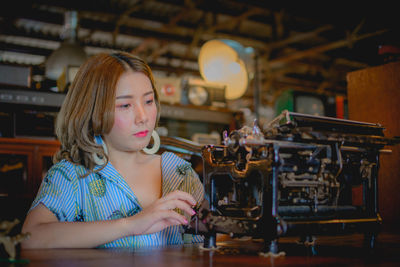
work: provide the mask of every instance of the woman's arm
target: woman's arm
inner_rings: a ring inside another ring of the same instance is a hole
[[[59,222],[56,216],[48,209],[44,205],[40,204],[28,214],[22,229],[24,233],[28,232],[31,234],[30,238],[22,243],[23,249],[30,248],[84,248],[95,247],[110,240],[110,241],[119,238],[123,236],[123,220],[121,219],[109,221],[85,222]],[[115,229],[112,231],[109,229]]]
[[[115,240],[126,236],[148,234],[157,232],[169,226],[188,223],[185,217],[172,210],[178,208],[191,215],[195,214],[191,207],[196,206],[196,201],[190,194],[180,191],[175,191],[159,199],[147,208],[135,215],[130,217],[112,220],[89,222],[59,222],[56,216],[47,208],[41,203],[28,214],[23,227],[22,232],[29,232],[32,236],[22,243],[23,249],[32,248],[92,248]]]

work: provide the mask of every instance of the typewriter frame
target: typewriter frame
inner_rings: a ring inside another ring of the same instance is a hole
[[[248,236],[264,239],[264,252],[278,253],[278,237],[292,235],[299,236],[302,242],[312,242],[315,235],[328,235],[361,232],[365,234],[365,246],[373,248],[382,223],[378,207],[378,185],[379,153],[388,151],[383,149],[385,145],[393,145],[399,143],[399,138],[384,138],[383,127],[378,124],[307,115],[285,111],[264,128],[264,134],[254,127],[252,133],[240,134],[236,131],[225,137],[225,145],[218,146],[212,145],[205,146],[202,150],[203,164],[203,181],[206,199],[199,211],[193,218],[186,232],[205,235],[204,248],[216,247],[216,233],[228,233],[231,237]],[[362,186],[362,205],[352,204],[351,193],[353,186]]]

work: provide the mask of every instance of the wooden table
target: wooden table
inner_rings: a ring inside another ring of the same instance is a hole
[[[60,249],[38,250],[21,250],[21,259],[29,260],[29,263],[9,263],[8,266],[92,266],[100,267],[105,266],[117,267],[122,266],[142,266],[146,267],[159,266],[177,267],[200,266],[319,266],[400,266],[400,234],[381,233],[378,237],[378,245],[372,254],[363,248],[363,235],[356,234],[334,237],[317,237],[317,255],[313,255],[310,248],[296,243],[297,238],[286,237],[280,239],[280,250],[286,252],[286,256],[277,258],[270,257],[266,258],[258,255],[258,251],[262,245],[260,242],[249,240],[231,240],[217,243],[220,248],[215,251],[205,251],[194,245],[174,246],[159,248],[131,250],[125,249]],[[8,265],[3,261],[0,266]]]

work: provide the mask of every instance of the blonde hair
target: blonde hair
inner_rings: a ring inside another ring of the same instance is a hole
[[[160,115],[160,107],[159,100],[155,86],[154,79],[150,68],[145,61],[131,54],[124,52],[116,52],[110,54],[102,53],[89,58],[80,68],[75,77],[69,89],[58,115],[55,128],[56,134],[61,144],[61,148],[54,156],[54,163],[58,162],[64,159],[76,164],[80,164],[92,171],[95,165],[93,157],[94,153],[102,157],[107,158],[101,145],[96,143],[94,136],[106,134],[110,132],[114,123],[114,117],[116,86],[121,75],[128,70],[145,74],[150,80],[153,88],[158,115],[157,123]]]

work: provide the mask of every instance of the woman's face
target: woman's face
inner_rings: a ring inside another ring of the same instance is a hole
[[[116,86],[116,95],[114,123],[110,133],[104,135],[109,151],[114,150],[122,151],[126,152],[139,151],[146,147],[150,141],[152,132],[155,126],[157,115],[157,110],[154,93],[150,79],[144,74],[140,72],[134,72],[130,70],[122,74]]]

